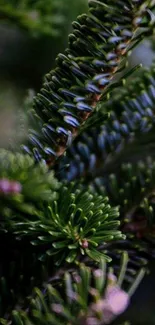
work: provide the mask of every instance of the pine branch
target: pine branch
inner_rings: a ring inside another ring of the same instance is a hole
[[[48,165],[52,166],[57,158],[63,154],[72,141],[77,135],[80,127],[88,118],[91,114],[93,109],[103,93],[107,93],[113,85],[113,81],[114,77],[119,70],[121,62],[130,49],[147,34],[153,31],[154,19],[151,13],[148,9],[153,7],[155,3],[148,1],[127,1],[125,5],[123,1],[119,0],[117,3],[113,0],[103,1],[90,0],[89,3],[89,11],[88,15],[79,16],[77,22],[73,23],[73,32],[69,37],[69,46],[65,55],[60,54],[57,58],[57,65],[56,69],[45,76],[45,81],[41,90],[35,99],[35,107],[36,113],[42,121],[42,129],[40,133],[34,132],[30,133],[30,148],[24,147],[29,154],[33,154],[37,161],[43,158],[47,161]]]

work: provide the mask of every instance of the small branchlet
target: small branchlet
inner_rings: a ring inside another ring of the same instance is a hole
[[[43,247],[43,254],[38,258],[43,259],[48,256],[53,257],[54,261],[58,265],[65,261],[69,263],[77,262],[81,256],[88,256],[94,260],[99,261],[102,255],[97,249],[100,244],[119,239],[124,238],[124,236],[118,229],[121,221],[118,221],[119,211],[117,207],[110,207],[107,196],[96,195],[85,191],[83,187],[76,189],[71,185],[68,190],[64,185],[59,191],[59,195],[58,199],[50,204],[44,209],[32,216],[25,218],[23,216],[17,215],[4,219],[2,227],[12,233],[16,234],[18,238],[27,237],[33,245]],[[105,258],[110,261],[109,256],[104,255]]]

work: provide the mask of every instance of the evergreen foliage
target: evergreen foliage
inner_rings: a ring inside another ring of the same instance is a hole
[[[21,215],[8,217],[3,221],[4,229],[17,234],[19,238],[24,236],[28,236],[33,245],[39,245],[44,247],[44,252],[49,256],[55,256],[56,264],[59,265],[65,260],[70,263],[78,259],[78,255],[88,255],[93,259],[99,261],[102,255],[97,250],[98,245],[102,243],[123,238],[123,235],[117,229],[120,223],[119,221],[115,220],[119,215],[118,208],[111,208],[108,202],[108,198],[103,196],[93,195],[88,192],[85,193],[83,189],[78,189],[74,190],[63,186],[59,193],[58,200],[53,202],[50,206],[47,206],[44,210],[37,213],[29,219],[27,217],[23,219]],[[39,258],[43,259],[45,257],[41,255]],[[46,245],[48,249],[46,251]]]
[[[34,132],[30,135],[30,148],[24,148],[30,154],[31,150],[38,162],[43,156],[50,166],[54,163],[56,158],[61,156],[77,134],[80,126],[87,119],[103,93],[112,86],[113,79],[115,75],[119,70],[120,65],[124,57],[128,52],[144,35],[148,33],[154,23],[151,12],[147,10],[147,4],[140,1],[132,2],[128,1],[124,7],[122,0],[116,3],[113,1],[103,2],[93,0],[89,2],[90,9],[88,15],[85,14],[78,17],[78,22],[73,23],[73,32],[69,37],[69,48],[65,51],[66,55],[62,54],[58,55],[57,60],[57,68],[45,76],[45,81],[42,89],[35,99],[35,108],[37,115],[43,120],[41,134]],[[104,22],[101,21],[104,16]],[[66,88],[63,87],[65,82]]]
[[[137,71],[137,66],[126,72],[127,56],[136,45],[147,36],[152,37],[155,29],[154,0],[89,0],[89,13],[81,15],[73,25],[73,31],[70,35],[68,47],[64,54],[59,54],[56,60],[56,68],[45,76],[43,86],[33,101],[33,107],[28,103],[29,108],[33,113],[34,123],[29,132],[27,141],[17,153],[0,149],[0,241],[2,249],[0,253],[1,262],[0,273],[0,324],[7,325],[100,325],[111,324],[132,302],[130,298],[143,278],[150,271],[150,262],[154,261],[155,251],[154,223],[155,199],[155,167],[154,142],[155,120],[154,116],[155,100],[155,65]],[[57,5],[60,9],[63,1],[32,1],[18,1],[3,2],[0,6],[0,15],[6,15],[8,21],[35,33],[56,34],[50,12],[56,15]],[[26,15],[33,11],[37,12],[38,21],[28,20]]]
[[[63,283],[61,280],[56,284],[52,286],[50,283],[45,284],[43,289],[35,288],[33,295],[30,299],[29,309],[23,312],[13,311],[12,320],[10,324],[48,324],[52,325],[67,324],[71,323],[75,325],[82,324],[90,324],[94,325],[109,324],[118,315],[124,310],[129,303],[131,297],[146,271],[142,268],[136,275],[132,284],[125,289],[124,282],[126,282],[125,275],[128,262],[128,258],[127,254],[123,254],[122,265],[116,277],[111,269],[106,270],[106,265],[104,260],[101,260],[99,267],[92,270],[84,265],[81,265],[78,271],[69,272],[65,273]],[[118,307],[118,298],[120,300],[120,304]],[[62,291],[65,291],[63,296]],[[6,324],[4,320],[3,324]]]
[[[61,0],[27,0],[21,1],[23,0],[1,0],[0,5],[0,21],[6,23],[11,24],[30,34],[30,35],[34,37],[49,36],[55,37],[55,38],[59,36],[63,27],[67,22],[67,13],[69,8],[71,4],[70,0],[65,1]],[[78,7],[83,3],[80,0],[77,6],[77,12],[79,11]]]
[[[136,160],[136,152],[139,158],[141,148],[145,146],[146,150],[148,143],[153,149],[154,125],[155,89],[155,65],[153,64],[151,68],[143,68],[137,77],[134,73],[135,78],[131,79],[126,85],[119,87],[120,91],[119,93],[117,89],[106,103],[101,102],[97,108],[97,111],[90,118],[90,125],[82,132],[80,134],[68,150],[66,156],[62,158],[59,164],[61,179],[73,180],[75,178],[80,176],[89,177],[93,177],[99,172],[101,177],[103,173],[108,173],[113,171],[113,166],[117,164],[121,161],[131,161]],[[66,169],[62,169],[63,165],[69,165]],[[104,112],[109,113],[109,117],[105,116]],[[97,171],[102,165],[102,172]]]
[[[48,173],[48,169],[46,165],[42,163],[36,165],[34,160],[30,156],[19,153],[14,153],[1,149],[0,154],[0,194],[1,198],[0,202],[1,210],[1,216],[12,217],[12,213],[22,212],[25,213],[33,214],[37,207],[42,206],[44,201],[54,200],[56,197],[56,191],[59,186],[57,179],[54,178],[54,174],[52,171]]]

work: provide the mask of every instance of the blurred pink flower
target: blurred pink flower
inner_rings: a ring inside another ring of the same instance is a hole
[[[22,187],[20,183],[18,182],[6,179],[1,179],[0,182],[0,193],[7,194],[17,194],[21,192]]]

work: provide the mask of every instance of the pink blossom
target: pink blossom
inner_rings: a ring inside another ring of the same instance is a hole
[[[93,303],[91,307],[91,311],[93,312],[92,316],[95,314],[99,314],[102,319],[102,324],[107,325],[105,324],[110,324],[117,316],[124,312],[127,307],[128,307],[130,300],[129,295],[117,285],[117,279],[114,274],[110,273],[108,276],[108,281],[109,283],[106,290],[105,294],[104,299],[100,299],[95,303]],[[97,275],[99,275],[98,269],[97,271]]]
[[[102,314],[103,319],[103,324],[110,324],[115,318],[116,317],[125,311],[129,304],[129,298],[128,294],[116,285],[114,286],[108,286],[105,296],[105,297],[103,300],[101,299],[96,303],[92,305],[92,308],[93,312]]]
[[[1,179],[0,182],[0,193],[7,194],[15,194],[20,193],[22,188],[20,183],[18,182],[6,179]]]
[[[129,301],[129,295],[124,291],[116,285],[117,286],[110,287],[112,286],[108,286],[105,298],[107,304],[109,308],[114,315],[118,315],[124,312],[124,310],[128,307]]]

